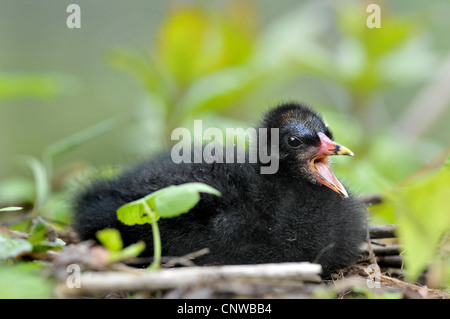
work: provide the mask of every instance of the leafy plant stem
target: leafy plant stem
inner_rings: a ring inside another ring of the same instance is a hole
[[[154,259],[152,263],[148,268],[151,269],[159,269],[160,267],[161,255],[162,255],[161,248],[161,240],[160,235],[159,228],[155,219],[153,219],[151,223],[152,227],[153,240],[154,248]],[[152,211],[148,204],[144,201],[143,202],[144,206],[147,213],[151,215]]]

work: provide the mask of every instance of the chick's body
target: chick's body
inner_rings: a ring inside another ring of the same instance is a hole
[[[365,240],[365,218],[363,205],[351,197],[346,198],[331,189],[304,176],[302,172],[295,174],[290,172],[295,156],[290,157],[292,150],[283,144],[281,133],[280,140],[280,169],[276,174],[260,174],[260,163],[174,163],[170,156],[157,158],[139,165],[108,181],[97,181],[78,196],[75,205],[75,229],[82,239],[95,238],[95,232],[104,228],[115,228],[119,230],[126,245],[144,239],[147,248],[143,255],[151,256],[153,252],[153,239],[150,225],[126,226],[117,220],[116,210],[121,206],[167,186],[193,182],[205,183],[220,191],[222,196],[218,197],[210,194],[201,194],[201,201],[188,213],[174,218],[158,220],[161,237],[163,256],[182,256],[205,247],[209,248],[210,253],[195,260],[196,264],[238,264],[307,261],[320,263],[325,273],[350,265],[357,259],[360,245]],[[269,127],[267,121],[275,114],[269,114],[262,126]],[[302,110],[303,106],[293,105],[294,109]]]

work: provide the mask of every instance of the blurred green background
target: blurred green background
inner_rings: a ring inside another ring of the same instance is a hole
[[[376,166],[399,161],[398,157],[407,162],[388,172],[402,178],[433,158],[449,144],[449,99],[448,94],[450,62],[448,40],[450,5],[445,1],[411,1],[382,2],[382,28],[370,30],[366,25],[368,2],[354,1],[283,1],[275,3],[267,1],[134,1],[132,6],[119,1],[78,1],[81,8],[81,29],[66,28],[68,1],[46,1],[45,5],[31,1],[2,1],[0,13],[0,143],[1,149],[0,176],[4,178],[15,174],[19,168],[15,164],[17,154],[38,155],[48,145],[111,116],[126,113],[136,116],[133,121],[83,145],[58,161],[86,160],[96,165],[123,162],[142,152],[151,152],[167,142],[167,134],[161,137],[158,125],[167,124],[166,133],[175,125],[183,124],[179,117],[218,117],[212,121],[236,120],[251,126],[262,110],[281,101],[300,100],[313,105],[325,114],[338,139],[356,149],[357,161],[369,152]]]
[[[311,104],[324,114],[339,141],[351,148],[358,156],[353,160],[344,159],[336,169],[345,170],[345,164],[354,171],[360,160],[396,183],[439,155],[449,145],[449,82],[450,64],[448,32],[450,28],[450,4],[446,1],[380,1],[382,26],[379,30],[366,27],[368,1],[359,1],[241,1],[133,1],[133,5],[118,1],[77,1],[81,8],[81,29],[69,29],[66,25],[68,1],[6,1],[0,3],[0,180],[26,172],[17,162],[17,155],[40,155],[46,146],[113,116],[127,114],[131,120],[57,158],[56,169],[74,161],[86,161],[94,165],[122,163],[143,154],[151,153],[166,144],[171,127],[190,124],[193,118],[208,118],[214,126],[246,126],[255,124],[262,111],[281,101],[296,100]],[[350,181],[359,193],[375,190],[377,186],[358,182],[359,178]],[[343,172],[345,178],[352,179],[351,174]]]
[[[0,207],[36,201],[41,208],[49,194],[60,192],[66,180],[91,167],[112,167],[141,159],[168,148],[172,129],[179,126],[190,127],[195,119],[204,119],[204,127],[246,127],[256,125],[262,111],[283,101],[302,101],[312,105],[324,115],[338,142],[353,149],[356,158],[334,158],[336,174],[357,194],[386,192],[404,184],[414,173],[440,169],[448,154],[450,138],[450,2],[443,0],[419,1],[268,1],[152,1],[136,0],[131,3],[122,1],[1,0],[0,12]],[[436,219],[444,228],[436,231],[436,224],[429,224],[430,232],[441,233],[449,228],[447,201],[450,191],[447,176],[438,179],[439,191],[430,192],[431,186],[423,186],[427,196],[417,207],[436,202],[443,203],[434,209],[447,220]],[[398,222],[402,209],[416,193],[405,194],[405,203],[391,202],[401,208],[394,211],[391,206],[381,210],[379,216],[383,222]],[[70,29],[66,27],[67,5],[77,3],[81,9],[81,29]],[[381,9],[381,29],[368,29],[366,22],[370,14],[366,10],[369,3],[378,3]],[[420,218],[433,219],[423,209]]]

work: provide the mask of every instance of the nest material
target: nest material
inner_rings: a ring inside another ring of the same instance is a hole
[[[104,248],[93,243],[84,242],[72,245],[55,257],[55,274],[62,279],[55,292],[56,296],[62,298],[86,296],[108,298],[124,297],[161,298],[310,298],[385,298],[389,297],[400,298],[449,298],[448,294],[441,290],[429,288],[422,283],[409,283],[403,280],[403,257],[395,235],[395,225],[384,225],[382,226],[370,226],[367,231],[369,239],[358,263],[334,273],[330,279],[321,280],[319,276],[320,270],[315,264],[301,263],[192,267],[192,262],[198,254],[194,253],[184,258],[169,259],[164,265],[171,267],[154,272],[127,266],[122,263],[107,264],[107,253]],[[67,277],[66,266],[73,263],[78,264],[83,268],[81,272],[81,288],[68,288],[65,281]],[[181,265],[189,267],[172,267]]]

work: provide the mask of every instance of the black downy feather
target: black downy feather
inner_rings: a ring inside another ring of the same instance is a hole
[[[239,264],[310,261],[322,264],[324,276],[334,270],[348,266],[357,260],[360,247],[366,237],[364,205],[351,196],[346,198],[306,176],[299,160],[299,153],[318,145],[317,132],[322,132],[332,139],[331,133],[319,115],[310,107],[295,103],[287,103],[279,106],[266,113],[259,128],[279,128],[279,168],[276,174],[260,174],[260,163],[174,163],[169,155],[161,156],[133,167],[113,179],[95,181],[78,195],[74,203],[75,217],[74,228],[82,240],[95,239],[96,231],[106,228],[116,228],[121,232],[125,246],[143,239],[147,247],[142,256],[153,256],[153,241],[151,225],[127,226],[117,220],[116,210],[121,206],[167,186],[193,182],[206,183],[223,193],[221,197],[201,193],[201,200],[189,213],[173,218],[159,220],[163,256],[182,256],[206,247],[211,252],[195,260],[196,264]],[[289,149],[284,140],[293,130],[302,135],[305,145],[296,150]]]

